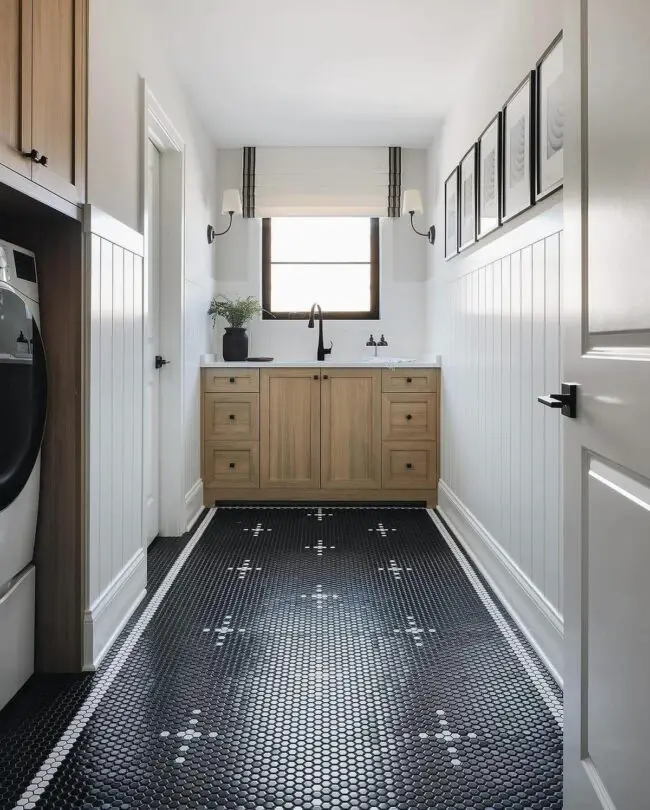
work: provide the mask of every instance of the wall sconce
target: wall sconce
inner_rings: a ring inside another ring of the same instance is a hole
[[[238,189],[229,189],[224,191],[222,203],[222,215],[228,214],[230,219],[227,227],[224,231],[216,232],[213,226],[207,225],[207,239],[209,244],[213,243],[215,237],[226,234],[231,228],[234,214],[242,215],[242,202],[240,193]]]
[[[415,214],[423,214],[424,211],[420,192],[416,189],[408,189],[404,191],[403,199],[402,214],[408,213],[410,216],[411,225],[416,234],[427,237],[431,245],[435,244],[436,228],[432,225],[427,232],[421,232],[416,229],[414,225],[413,220]]]

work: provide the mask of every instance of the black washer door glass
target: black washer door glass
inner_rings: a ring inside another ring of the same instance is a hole
[[[28,301],[5,287],[0,285],[0,510],[4,509],[16,499],[29,479],[39,453],[44,431],[46,414],[47,385],[44,350],[40,332],[29,308]]]

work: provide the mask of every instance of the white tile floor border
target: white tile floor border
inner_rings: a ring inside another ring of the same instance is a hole
[[[211,508],[170,569],[163,581],[123,643],[115,657],[106,670],[96,677],[92,690],[60,739],[16,804],[14,810],[26,810],[36,807],[47,787],[54,777],[91,718],[117,676],[122,669],[199,541],[213,518],[217,508]]]
[[[563,721],[564,717],[562,701],[558,698],[551,683],[551,675],[546,676],[525,648],[482,583],[471,565],[460,549],[456,541],[433,509],[426,509],[432,521],[449,547],[476,592],[516,656],[528,674],[534,686],[561,729],[563,729]]]

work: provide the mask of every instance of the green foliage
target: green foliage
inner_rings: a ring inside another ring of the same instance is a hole
[[[224,318],[231,327],[243,327],[250,320],[261,312],[261,306],[258,300],[253,296],[249,296],[245,298],[230,298],[221,294],[212,299],[208,313],[212,318],[214,328],[218,316]]]

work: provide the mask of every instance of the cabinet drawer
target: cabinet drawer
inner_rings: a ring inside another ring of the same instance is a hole
[[[382,432],[383,440],[408,440],[435,441],[437,437],[437,403],[435,394],[425,393],[406,394],[392,393],[382,395]]]
[[[203,369],[203,388],[204,392],[224,393],[247,392],[259,392],[259,369],[245,369],[241,368],[233,369]]]
[[[435,442],[388,442],[383,444],[382,453],[382,485],[384,489],[435,489],[437,485],[437,459]]]
[[[249,441],[259,441],[259,394],[223,394],[205,393],[203,401],[204,440]]]
[[[259,488],[259,446],[257,442],[224,442],[206,441],[204,445],[204,483],[207,488]]]
[[[438,390],[438,377],[439,373],[437,369],[415,369],[402,370],[392,371],[394,370],[384,369],[382,375],[382,390],[387,393],[398,392],[434,392]]]

